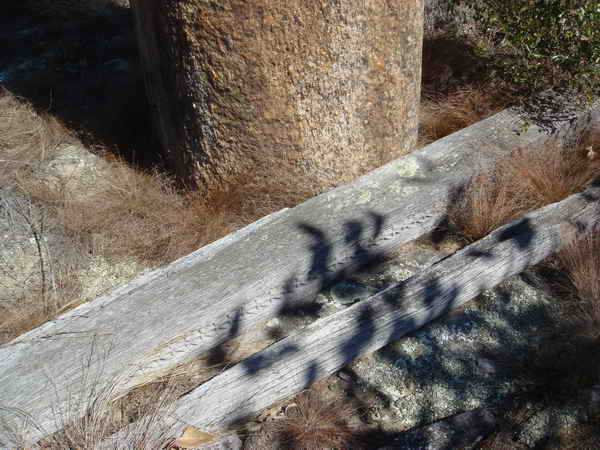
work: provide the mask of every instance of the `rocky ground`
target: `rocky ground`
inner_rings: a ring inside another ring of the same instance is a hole
[[[441,319],[369,356],[362,358],[335,376],[321,382],[313,390],[332,405],[347,403],[353,404],[354,418],[349,421],[363,441],[356,448],[374,448],[376,443],[386,448],[434,449],[477,448],[494,438],[495,448],[560,448],[561,439],[576,425],[594,423],[600,408],[599,385],[572,390],[567,395],[538,373],[541,355],[551,346],[557,346],[552,358],[562,359],[570,349],[555,342],[556,336],[565,331],[558,300],[547,291],[543,277],[533,271],[510,279],[472,301],[461,310]],[[352,279],[341,282],[319,296],[318,302],[323,305],[320,315],[327,315],[354,303],[390,284],[404,279],[450,254],[459,246],[458,242],[448,242],[441,248],[424,239],[402,249],[394,258]],[[286,404],[276,406],[260,418],[244,448],[267,448],[281,438],[273,435],[270,420],[285,420]],[[526,409],[525,417],[514,422],[507,416],[520,409]],[[504,434],[496,436],[500,429]]]

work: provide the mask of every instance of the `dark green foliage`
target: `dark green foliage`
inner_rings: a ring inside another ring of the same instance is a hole
[[[481,33],[491,37],[494,64],[498,75],[515,87],[518,93],[526,95],[550,88],[567,91],[574,91],[587,98],[598,94],[600,86],[600,2],[596,0],[451,0],[454,5],[461,4],[469,6],[473,12],[476,25]]]

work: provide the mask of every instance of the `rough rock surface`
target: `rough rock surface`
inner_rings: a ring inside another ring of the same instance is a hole
[[[480,409],[459,414],[448,419],[437,422],[433,424],[404,433],[392,443],[379,450],[445,450],[454,449],[469,450],[475,448],[479,442],[495,429],[497,425],[497,420],[492,410]]]
[[[536,337],[541,329],[545,327],[552,309],[551,300],[519,278],[513,278],[497,289],[489,292],[465,307],[462,314],[439,321],[400,341],[390,345],[381,351],[354,364],[353,368],[362,381],[370,387],[376,387],[385,394],[389,403],[373,410],[372,414],[375,421],[387,422],[386,418],[391,419],[390,426],[399,431],[443,418],[464,411],[495,403],[516,390],[517,386],[510,369],[501,363],[507,358],[524,362],[537,346]]]
[[[389,345],[380,351],[357,361],[351,366],[352,376],[360,387],[355,391],[358,397],[374,391],[378,393],[376,402],[371,402],[366,421],[387,432],[395,433],[421,426],[478,408],[497,405],[521,388],[520,381],[511,368],[524,364],[543,344],[543,333],[550,330],[557,317],[558,312],[555,301],[533,283],[531,277],[519,276],[510,279],[494,290],[485,293],[471,302],[462,310],[429,325],[408,337]],[[320,296],[319,300],[329,311],[341,309],[389,283],[402,280],[451,253],[455,248],[435,249],[428,243],[422,242],[406,247],[393,259],[372,271],[341,283]],[[579,422],[585,417],[580,410],[566,407],[558,411],[541,411],[523,431],[523,442],[530,444],[550,433],[548,423],[557,424],[556,418],[568,425]]]
[[[56,151],[55,155],[36,169],[35,176],[49,190],[62,193],[71,201],[76,201],[91,196],[107,188],[110,181],[110,176],[103,176],[103,172],[107,172],[111,168],[108,162],[79,145],[68,145]]]

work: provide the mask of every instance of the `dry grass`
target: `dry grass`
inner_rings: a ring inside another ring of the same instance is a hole
[[[70,233],[89,239],[93,252],[111,258],[131,258],[149,265],[163,264],[186,254],[230,231],[231,227],[226,224],[223,212],[216,208],[212,209],[197,195],[184,195],[179,193],[168,179],[162,175],[141,173],[120,162],[114,162],[107,166],[102,180],[96,182],[104,185],[99,189],[90,189],[89,195],[77,196],[69,190],[65,191],[40,183],[34,176],[21,180],[21,188],[36,201],[50,206],[58,222]]]
[[[462,88],[445,96],[425,98],[421,104],[420,112],[419,145],[422,146],[435,141],[482,120],[498,112],[506,107],[509,102],[509,98],[502,98],[492,94],[498,91],[485,85],[480,87],[474,86]]]
[[[18,170],[32,164],[39,164],[52,156],[57,147],[71,138],[63,126],[51,117],[37,114],[29,104],[13,96],[7,91],[0,88],[0,186],[4,186],[13,181]]]
[[[579,322],[583,322],[595,328],[596,332],[600,335],[600,233],[591,233],[574,241],[558,254],[560,264],[566,272],[577,293],[578,300],[574,308],[570,308],[570,316]]]
[[[511,359],[506,362],[514,377],[522,387],[522,393],[516,397],[517,401],[502,414],[506,423],[503,428],[488,439],[481,448],[490,450],[530,448],[522,442],[516,444],[514,438],[532,416],[532,412],[548,409],[567,411],[572,408],[580,408],[582,412],[587,410],[588,418],[583,421],[578,417],[578,424],[566,426],[559,421],[546,424],[544,445],[535,447],[551,449],[600,449],[599,418],[592,409],[587,407],[591,399],[591,389],[599,384],[600,376],[600,361],[597,356],[600,348],[600,236],[597,231],[575,239],[547,263],[551,270],[547,277],[557,301],[557,316],[549,323],[553,327],[537,337],[542,338],[543,345],[535,349],[523,363],[511,367]],[[571,284],[555,271],[561,271],[569,277]]]
[[[348,404],[339,401],[327,402],[311,390],[298,396],[295,401],[286,407],[284,417],[268,423],[262,432],[269,438],[258,444],[261,449],[274,448],[297,450],[318,450],[328,448],[349,448],[354,442],[354,431],[348,423],[353,411]]]
[[[0,208],[0,229],[3,224],[14,231],[20,226],[23,230],[12,237],[11,252],[16,248],[28,265],[26,269],[10,263],[15,254],[0,252],[8,262],[2,264],[0,282],[0,342],[5,342],[37,326],[70,308],[130,279],[140,270],[169,263],[259,218],[284,207],[293,206],[314,194],[275,169],[271,170],[271,176],[246,182],[242,180],[234,186],[207,199],[202,193],[181,190],[164,174],[137,170],[107,154],[101,157],[89,154],[53,119],[38,114],[26,103],[4,91],[0,99],[0,189],[15,191],[22,202]],[[30,240],[40,243],[40,249],[31,248]],[[19,223],[3,213],[23,218]],[[3,280],[10,280],[10,289],[3,285]]]
[[[66,407],[53,410],[53,420],[60,431],[49,436],[37,443],[29,442],[23,437],[33,430],[42,430],[21,411],[0,408],[0,426],[4,435],[9,437],[13,444],[21,448],[32,448],[54,450],[72,449],[91,450],[103,443],[102,449],[123,450],[135,449],[154,450],[166,448],[174,435],[171,421],[165,420],[171,411],[178,394],[175,380],[167,379],[149,389],[144,390],[144,394],[124,399],[117,396],[121,379],[115,378],[104,386],[100,381],[103,369],[103,361],[107,354],[92,344],[88,360],[82,361],[82,378],[76,389],[68,393]],[[82,398],[78,392],[87,392]]]
[[[284,207],[292,206],[306,198],[302,193],[286,191],[275,185],[259,187],[248,185],[235,186],[226,192],[217,193],[208,198],[199,192],[186,192],[177,188],[171,179],[159,173],[149,173],[133,169],[121,161],[113,161],[106,164],[96,185],[102,187],[88,189],[85,195],[76,195],[70,190],[58,189],[40,182],[34,175],[21,177],[20,186],[27,194],[37,201],[52,207],[55,217],[69,233],[93,239],[93,251],[111,258],[131,258],[151,266],[168,263],[197,249],[261,217]]]
[[[540,148],[519,150],[512,155],[504,165],[508,178],[517,185],[520,192],[523,196],[528,197],[530,202],[537,207],[547,204],[557,202],[572,194],[582,191],[589,182],[596,176],[600,175],[600,161],[593,161],[588,158],[588,151],[586,146],[580,146],[574,149],[561,147],[554,141]]]
[[[5,342],[41,324],[83,301],[88,300],[119,283],[126,282],[143,268],[165,264],[219,238],[241,225],[244,218],[227,209],[230,203],[224,201],[217,207],[212,208],[197,194],[180,194],[166,177],[137,172],[121,162],[108,163],[102,181],[103,188],[84,196],[77,195],[70,189],[56,189],[42,182],[33,171],[21,171],[18,185],[20,193],[29,207],[11,204],[11,211],[30,220],[22,227],[27,228],[15,238],[23,241],[13,243],[3,256],[7,263],[2,265],[2,270],[7,273],[1,279],[11,281],[11,286],[1,286],[0,319],[0,342]],[[24,264],[8,264],[17,252]],[[31,239],[42,244],[38,250]],[[99,282],[92,277],[103,277]]]
[[[174,434],[168,421],[164,420],[171,409],[176,399],[172,384],[168,383],[148,394],[143,398],[138,398],[138,402],[135,406],[136,411],[133,415],[130,406],[126,412],[119,408],[119,402],[113,402],[112,387],[101,392],[92,392],[87,401],[77,407],[87,412],[81,419],[68,420],[72,417],[79,417],[81,412],[68,411],[61,423],[60,432],[47,439],[43,448],[52,449],[95,449],[102,442],[106,448],[113,450],[125,450],[132,449],[155,450],[167,447]],[[130,426],[134,417],[134,425]],[[112,435],[113,439],[108,440]]]
[[[6,342],[26,330],[36,327],[58,312],[67,302],[77,297],[81,291],[80,281],[76,275],[87,264],[87,256],[78,243],[59,233],[55,225],[49,217],[46,209],[21,196],[0,191],[0,231],[5,238],[0,247],[0,343]]]
[[[589,155],[589,145],[580,145],[575,148],[564,148],[553,141],[540,147],[520,149],[498,162],[494,171],[473,177],[464,189],[459,192],[449,214],[452,223],[468,238],[472,240],[480,239],[495,229],[528,212],[550,203],[559,201],[574,193],[582,191],[595,177],[600,176],[600,165],[598,160],[590,160]]]
[[[513,181],[501,170],[497,170],[491,173],[483,173],[472,178],[464,189],[456,194],[456,199],[450,210],[450,220],[460,231],[462,235],[473,241],[480,239],[499,227],[515,219],[530,208],[530,204],[524,199],[515,195]]]

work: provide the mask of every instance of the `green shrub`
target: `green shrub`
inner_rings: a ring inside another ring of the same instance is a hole
[[[468,6],[473,14],[474,23],[479,33],[490,37],[488,51],[492,53],[495,68],[498,76],[511,84],[519,94],[526,95],[552,88],[556,90],[576,92],[587,98],[598,94],[600,83],[600,2],[596,0],[451,0],[454,5]]]

